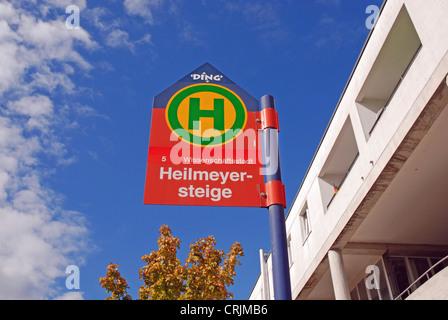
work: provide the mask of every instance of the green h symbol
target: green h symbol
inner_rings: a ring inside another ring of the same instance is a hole
[[[200,118],[214,118],[214,129],[221,131],[225,131],[224,103],[224,99],[214,99],[214,110],[204,110],[200,109],[200,98],[190,98],[189,121],[189,130],[199,130],[199,124]]]

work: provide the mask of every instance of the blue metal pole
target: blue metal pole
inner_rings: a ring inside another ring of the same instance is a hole
[[[292,300],[290,277],[285,220],[285,214],[283,205],[275,204],[269,207],[269,214],[270,234],[272,257],[273,271],[274,293],[275,300]],[[270,158],[267,165],[272,166],[265,170],[266,178],[266,183],[273,181],[282,181],[278,143],[278,128],[266,128],[263,133],[265,146],[263,151],[265,159]],[[275,101],[272,96],[266,95],[261,98],[261,106],[262,110],[269,108],[275,109]]]

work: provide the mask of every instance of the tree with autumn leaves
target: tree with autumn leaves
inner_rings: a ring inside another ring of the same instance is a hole
[[[139,272],[139,276],[143,283],[138,292],[140,300],[222,300],[233,298],[233,294],[228,292],[227,288],[234,283],[235,267],[241,264],[238,259],[243,256],[242,246],[237,242],[232,245],[227,255],[221,250],[215,248],[216,242],[213,236],[201,239],[190,245],[189,254],[183,266],[177,257],[177,252],[180,248],[180,239],[172,236],[170,228],[164,225],[159,229],[160,236],[158,240],[158,250],[142,257],[142,259],[146,264]],[[132,300],[128,292],[129,288],[126,280],[122,278],[118,269],[119,265],[111,263],[108,267],[106,277],[99,278],[100,286],[112,295],[106,300]]]

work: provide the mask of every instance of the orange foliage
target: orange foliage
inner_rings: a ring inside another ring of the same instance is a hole
[[[233,294],[228,292],[227,288],[234,283],[235,267],[241,264],[237,258],[244,256],[242,246],[237,242],[233,244],[227,256],[222,250],[215,249],[216,241],[213,236],[201,239],[190,245],[190,252],[183,266],[177,258],[177,252],[180,248],[180,240],[172,236],[169,226],[162,226],[159,232],[160,236],[158,240],[159,249],[141,258],[146,264],[139,272],[139,276],[144,284],[139,290],[139,300],[222,300],[233,298]],[[127,292],[128,286],[117,270],[118,265],[111,264],[108,268],[106,277],[100,279],[100,284],[107,292],[112,292],[112,296],[107,299],[120,300],[131,299]]]

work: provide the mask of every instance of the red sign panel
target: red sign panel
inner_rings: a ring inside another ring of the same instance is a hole
[[[260,133],[260,117],[258,101],[209,64],[207,63],[154,98],[144,200],[144,204],[164,205],[218,206],[239,207],[262,207],[263,200],[260,194],[264,185],[263,164]]]

